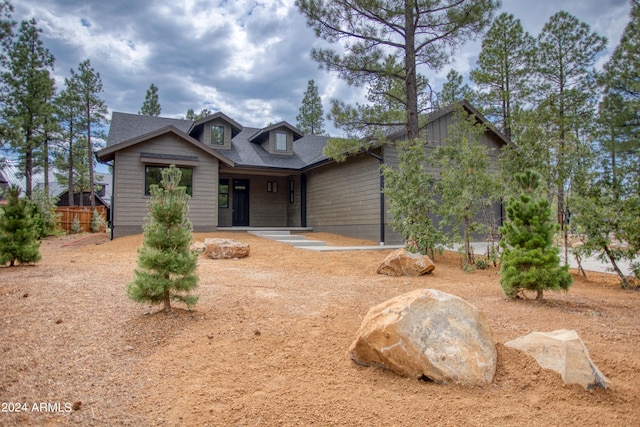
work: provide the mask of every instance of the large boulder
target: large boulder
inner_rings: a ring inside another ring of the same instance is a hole
[[[565,384],[579,384],[589,390],[595,388],[611,389],[611,382],[602,374],[591,360],[587,349],[575,330],[562,329],[551,332],[534,332],[505,343],[505,345],[525,352],[535,358],[538,364],[543,368],[552,370],[560,374]]]
[[[249,245],[232,239],[214,238],[204,238],[204,246],[205,244],[204,254],[208,257],[214,259],[234,259],[248,257],[250,250]]]
[[[401,276],[405,275],[410,276],[419,276],[431,272],[436,268],[432,261],[428,256],[407,251],[405,248],[400,248],[389,254],[381,264],[377,267],[377,273],[393,276]]]
[[[472,305],[458,297],[434,289],[420,289],[397,297],[371,308],[364,319],[349,352],[351,357],[357,364],[385,368],[403,376],[430,380],[440,383],[455,383],[467,385],[484,385],[492,382],[496,371],[497,354],[488,323],[484,314]]]

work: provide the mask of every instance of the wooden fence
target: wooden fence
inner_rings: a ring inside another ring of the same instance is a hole
[[[93,216],[93,212],[90,207],[80,207],[76,206],[74,207],[57,207],[55,213],[59,215],[60,221],[60,227],[69,234],[73,232],[72,227],[75,219],[77,218],[81,229],[77,232],[91,232],[91,220]],[[106,225],[106,206],[96,206],[96,209],[105,221]],[[101,232],[105,232],[105,227],[102,228]]]

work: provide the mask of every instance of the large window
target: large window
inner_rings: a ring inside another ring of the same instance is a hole
[[[220,179],[219,184],[219,190],[218,194],[219,200],[219,208],[229,208],[229,179]]]
[[[277,132],[276,135],[276,150],[279,151],[286,151],[287,149],[287,135],[284,133]]]
[[[161,171],[169,167],[165,166],[145,166],[145,195],[150,196],[150,186],[155,184],[160,186],[162,179]],[[182,174],[180,182],[180,186],[186,187],[187,194],[192,195],[192,186],[193,168],[186,168],[181,167],[177,168],[182,172]]]
[[[223,126],[215,125],[211,125],[211,144],[214,145],[224,145],[224,128]]]

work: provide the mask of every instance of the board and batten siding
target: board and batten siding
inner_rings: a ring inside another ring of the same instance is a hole
[[[376,241],[379,241],[380,209],[380,165],[378,160],[366,154],[362,154],[349,159],[343,163],[333,163],[310,171],[307,175],[307,225],[316,231],[334,233]]]
[[[119,151],[115,153],[114,169],[113,238],[134,234],[141,234],[145,219],[148,215],[147,204],[151,197],[144,194],[145,174],[145,163],[141,162],[141,153],[152,153],[157,155],[176,156],[194,156],[198,158],[198,165],[193,168],[193,183],[188,216],[195,232],[215,231],[218,222],[217,215],[218,160],[200,149],[172,134],[165,134],[156,138]],[[174,163],[180,167],[179,161],[166,160],[170,163]]]
[[[448,128],[452,123],[454,115],[447,114],[429,123],[426,128],[426,138],[425,151],[427,158],[434,161],[425,167],[437,180],[440,175],[440,169],[433,158],[437,147],[445,145],[448,137]],[[492,173],[500,173],[499,163],[500,151],[504,144],[496,134],[490,131],[484,133],[480,139],[480,143],[486,146],[489,159],[489,168]],[[399,165],[398,149],[395,145],[390,144],[384,146],[384,154],[385,164],[393,168],[397,169]],[[388,213],[390,207],[386,204],[387,217],[385,221],[387,233],[387,244],[398,244],[402,242],[401,235],[391,230],[390,224],[392,219],[391,214]],[[504,215],[501,203],[497,202],[489,209],[498,226],[502,224],[502,218]],[[480,214],[476,219],[480,221],[484,222],[485,218]],[[483,239],[487,236],[476,234],[474,238]],[[432,219],[438,223],[439,219],[436,215],[432,215]]]

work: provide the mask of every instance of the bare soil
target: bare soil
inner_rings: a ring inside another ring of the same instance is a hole
[[[573,271],[575,282],[568,293],[546,292],[544,301],[525,300],[509,301],[502,296],[497,268],[468,274],[461,270],[457,254],[447,253],[437,258],[434,273],[416,278],[381,276],[374,269],[390,251],[311,252],[241,233],[214,233],[251,244],[251,256],[238,260],[199,259],[200,301],[192,311],[177,307],[167,315],[157,307],[136,304],[125,297],[125,285],[132,280],[141,235],[106,242],[99,236],[69,236],[46,239],[41,246],[42,260],[37,265],[0,269],[0,425],[173,426],[421,426],[428,425],[449,426],[530,425],[631,426],[640,424],[640,292],[620,289],[615,275],[592,273],[586,280]],[[484,387],[445,385],[399,377],[381,369],[356,366],[346,353],[368,308],[415,288],[432,288],[458,295],[486,312],[500,356],[494,383]],[[503,343],[534,331],[551,331],[563,328],[576,330],[585,343],[595,364],[612,382],[615,389],[587,391],[576,385],[564,385],[558,374],[539,368],[534,360]],[[375,244],[319,233],[308,236],[336,245]]]

